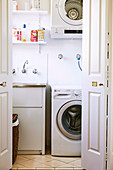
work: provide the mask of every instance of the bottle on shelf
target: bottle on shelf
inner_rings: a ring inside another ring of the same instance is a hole
[[[22,40],[22,33],[21,28],[13,28],[12,31],[12,40],[13,42],[17,42]]]
[[[39,10],[40,8],[40,0],[31,0],[31,10],[36,11],[34,10]]]
[[[22,35],[22,41],[25,42],[26,42],[27,38],[27,31],[26,24],[23,24]]]
[[[27,23],[27,27],[26,36],[26,41],[29,42],[31,41],[31,24],[29,23]]]
[[[13,11],[19,10],[18,9],[18,5],[16,0],[12,0]]]
[[[30,5],[28,0],[26,0],[25,3],[25,9],[27,12],[30,8]]]

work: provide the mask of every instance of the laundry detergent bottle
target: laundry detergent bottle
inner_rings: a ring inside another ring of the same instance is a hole
[[[22,41],[25,42],[26,42],[27,37],[27,33],[26,24],[23,24],[22,35]]]

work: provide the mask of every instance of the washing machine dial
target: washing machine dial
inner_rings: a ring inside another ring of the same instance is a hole
[[[75,96],[78,97],[79,97],[79,94],[75,93]]]
[[[75,97],[80,98],[81,98],[81,94],[82,95],[80,90],[75,90],[74,93]]]

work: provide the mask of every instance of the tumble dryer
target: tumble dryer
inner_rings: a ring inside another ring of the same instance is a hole
[[[82,27],[83,9],[83,0],[50,0],[52,1],[51,12],[52,10],[51,19],[51,37],[54,38],[81,38],[82,36]]]
[[[81,116],[82,102],[82,94],[81,89],[74,87],[63,87],[56,86],[52,87],[52,122],[51,141],[51,154],[55,156],[80,156],[81,154],[81,120],[82,114]]]

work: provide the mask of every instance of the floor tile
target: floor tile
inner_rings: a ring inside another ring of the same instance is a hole
[[[48,160],[46,161],[50,160],[49,157],[48,157],[44,155],[24,155],[24,158],[31,159],[38,159],[36,160],[40,159],[44,159],[45,161]]]
[[[51,168],[53,167],[46,165],[48,164],[40,164],[35,168],[43,168],[43,169],[47,168]]]
[[[23,165],[19,164],[15,164],[11,167],[14,168],[25,168]]]
[[[46,165],[53,167],[58,167],[64,164],[64,163],[57,160],[52,160],[48,162],[46,162]]]
[[[80,168],[74,168],[74,170],[84,170],[86,169]]]
[[[36,168],[36,170],[54,170],[54,168]]]
[[[37,170],[34,168],[18,168],[18,170]]]
[[[55,168],[55,170],[75,170],[72,168]]]
[[[54,157],[55,160],[61,161],[65,163],[67,163],[78,160],[79,159],[81,158],[79,157]]]
[[[45,163],[52,160],[51,158],[44,156],[40,156],[36,158],[33,160],[37,160],[42,163]]]
[[[16,164],[20,164],[22,162],[29,160],[28,158],[23,157],[23,155],[17,155],[17,157],[15,163]]]
[[[74,168],[74,166],[70,164],[66,163],[58,167],[63,168]]]
[[[79,166],[81,169],[81,159],[68,163],[74,167],[78,168]]]
[[[56,159],[56,157],[51,155],[47,155],[45,156],[52,160]]]
[[[28,160],[30,161],[21,162],[21,166],[22,165],[27,168],[35,168],[46,167],[50,167],[50,166],[42,164],[37,160]]]
[[[38,156],[40,155],[18,155],[28,159],[33,159]]]
[[[75,170],[82,170],[81,167],[81,158],[79,157],[59,157],[48,155],[18,155],[15,163],[12,168],[12,170],[18,170],[16,169],[25,170],[34,170],[36,168],[38,170],[56,170],[56,167],[58,170],[62,169],[60,170],[68,170],[72,169],[74,170],[75,167]]]

